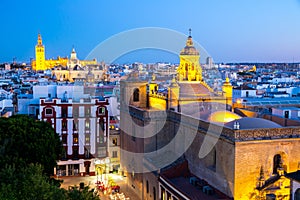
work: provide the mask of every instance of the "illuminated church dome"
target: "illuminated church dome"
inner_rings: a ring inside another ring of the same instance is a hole
[[[181,50],[180,55],[199,55],[199,51],[194,47],[192,38],[191,33],[191,29],[189,29],[189,37],[188,37],[186,42],[186,46]]]
[[[209,116],[207,120],[211,122],[220,123],[227,123],[241,118],[241,116],[240,116],[235,113],[228,111],[218,111],[214,112]]]

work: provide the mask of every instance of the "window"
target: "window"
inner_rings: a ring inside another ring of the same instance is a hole
[[[117,158],[118,156],[118,152],[116,151],[112,151],[112,158]]]
[[[146,192],[149,193],[149,183],[147,179],[146,184]]]
[[[99,107],[98,110],[98,115],[102,116],[105,115],[105,107]]]
[[[153,199],[156,200],[156,189],[157,188],[153,187]]]
[[[77,129],[77,124],[78,122],[74,120],[73,121],[73,130],[76,131]]]
[[[85,116],[88,117],[90,116],[90,107],[85,107]]]
[[[62,121],[62,129],[65,130],[67,129],[67,121]]]
[[[85,148],[85,157],[87,160],[90,156],[89,149]]]
[[[167,190],[167,200],[171,200],[171,195]]]
[[[133,101],[136,102],[140,101],[139,100],[139,89],[135,88],[137,89],[134,89],[133,97]]]
[[[53,109],[51,108],[46,108],[45,111],[46,116],[52,116],[53,114]]]
[[[216,159],[217,161],[216,156],[216,149],[215,148],[211,151],[213,151],[213,156],[212,154],[213,158],[213,168],[216,169]]]
[[[88,145],[90,144],[90,135],[89,134],[85,134],[85,144]]]
[[[67,107],[62,107],[62,118],[67,118]]]
[[[74,108],[73,109],[73,117],[78,117],[79,115],[79,109],[80,108],[76,107]]]
[[[73,134],[73,144],[78,144],[78,134]]]
[[[104,121],[100,121],[99,126],[100,130],[100,134],[101,133],[105,131]]]
[[[112,142],[116,147],[117,145],[117,138],[113,138],[112,141]]]
[[[91,121],[87,120],[85,122],[85,127],[86,129],[90,129],[90,122]]]
[[[282,167],[282,159],[280,154],[276,154],[273,159],[273,174],[277,174],[278,173],[277,170],[278,168]]]
[[[161,194],[160,195],[161,199],[165,200],[165,187],[164,189],[161,185]]]

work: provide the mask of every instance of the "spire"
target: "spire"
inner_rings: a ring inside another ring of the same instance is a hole
[[[258,186],[259,188],[263,187],[265,183],[265,179],[263,166],[261,166],[260,171],[260,175],[258,179]]]
[[[42,38],[40,33],[38,33],[38,42],[37,40],[38,45],[42,45]]]
[[[189,32],[189,34],[188,38],[186,42],[186,46],[191,47],[193,47],[193,42],[191,34],[191,30],[192,31],[190,27]]]
[[[76,60],[77,59],[77,55],[75,49],[73,44],[73,46],[71,54],[71,58],[69,59],[73,60]]]
[[[262,180],[260,181],[265,180],[264,173],[263,166],[261,166],[260,171],[260,175],[259,180]]]

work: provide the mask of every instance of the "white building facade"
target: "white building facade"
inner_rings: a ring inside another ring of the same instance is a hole
[[[97,175],[97,164],[102,160],[107,160],[108,156],[109,132],[109,128],[108,101],[103,99],[93,98],[83,94],[83,87],[64,86],[60,86],[53,88],[45,86],[43,91],[42,88],[35,88],[41,91],[47,92],[48,98],[40,97],[39,104],[39,120],[45,121],[52,124],[53,127],[60,136],[63,144],[64,152],[57,164],[57,168],[54,170],[54,174],[58,176],[74,176]],[[48,87],[48,91],[44,90]]]

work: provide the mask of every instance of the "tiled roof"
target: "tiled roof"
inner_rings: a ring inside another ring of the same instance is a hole
[[[179,83],[180,91],[180,98],[190,97],[194,97],[205,96],[211,95],[211,93],[208,88],[203,85],[204,84],[198,83]]]

